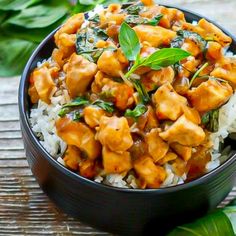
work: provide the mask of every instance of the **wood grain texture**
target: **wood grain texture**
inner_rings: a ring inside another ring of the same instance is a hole
[[[33,177],[26,160],[22,142],[19,121],[19,114],[17,104],[17,92],[19,81],[18,77],[12,78],[0,78],[0,135],[0,235],[79,235],[109,235],[109,234],[90,227],[63,213],[52,203],[42,191]],[[164,0],[159,3],[176,4],[204,15],[215,20],[219,23],[223,25],[233,33],[236,33],[236,16],[233,12],[236,7],[236,0],[230,0]],[[235,187],[229,196],[221,205],[221,207],[236,196],[236,189]]]

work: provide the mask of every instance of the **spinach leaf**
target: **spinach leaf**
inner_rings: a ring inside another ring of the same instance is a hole
[[[125,115],[127,117],[137,118],[144,114],[147,110],[147,107],[146,106],[142,104],[138,104],[133,110],[128,109],[126,110]]]
[[[53,24],[54,23],[66,15],[67,11],[67,8],[61,6],[55,7],[57,6],[53,6],[39,5],[40,6],[35,6],[28,8],[23,11],[20,12],[16,15],[10,18],[5,22],[8,23],[26,28],[32,29],[33,28],[43,28]]]
[[[198,34],[197,33],[185,30],[179,30],[177,33],[178,36],[171,42],[171,47],[174,48],[180,48],[183,44],[185,39],[189,38],[190,39],[197,43],[197,44],[201,49],[203,51],[205,50],[207,45],[207,41],[204,39]]]
[[[149,102],[150,101],[150,97],[143,85],[140,80],[134,79],[131,80],[131,81],[133,84],[135,88],[139,95],[139,97],[141,101],[141,103],[145,104]]]
[[[140,11],[142,11],[144,9],[144,5],[140,3],[141,4],[138,4],[132,5],[126,8],[127,13],[131,15],[139,15]]]
[[[121,26],[119,36],[119,42],[122,50],[128,60],[133,61],[138,57],[136,56],[140,53],[140,49],[141,47],[139,41],[139,39],[136,33],[128,24],[124,22]]]
[[[0,76],[4,77],[7,76],[13,76],[21,73],[24,67],[32,52],[36,47],[37,45],[31,42],[25,40],[17,39],[12,39],[8,37],[6,37],[0,36]]]
[[[162,18],[163,16],[164,15],[160,14],[156,16],[150,20],[149,20],[148,24],[153,26],[157,26]]]
[[[69,108],[65,108],[67,107],[63,108],[59,111],[58,116],[63,117],[67,114],[70,113],[71,109]]]
[[[76,98],[71,102],[64,105],[63,108],[75,107],[89,104],[89,102],[86,98],[82,97],[78,97]]]
[[[210,131],[211,132],[217,132],[219,128],[219,109],[215,109],[217,110],[213,110],[208,112],[203,115],[201,120],[203,125],[205,125],[206,129]]]
[[[82,112],[81,112],[78,110],[77,110],[73,112],[73,121],[80,121],[83,116]]]
[[[158,25],[158,24],[163,16],[162,14],[159,15],[151,19],[140,17],[142,16],[136,15],[128,15],[125,20],[126,23],[129,24],[135,25],[146,24],[155,26]]]
[[[89,60],[93,62],[97,62],[98,58],[100,57],[104,50],[114,50],[110,48],[98,48],[96,47],[96,43],[100,40],[104,40],[104,41],[108,39],[108,35],[105,32],[105,31],[99,28],[85,28],[87,29],[82,30],[77,34],[76,45],[76,50],[79,55],[83,55],[85,57]]]
[[[114,107],[113,103],[109,102],[106,102],[102,100],[96,100],[96,101],[92,103],[92,104],[97,106],[106,111],[110,113],[114,112]]]
[[[15,11],[22,10],[34,4],[41,2],[43,0],[20,0],[22,1],[16,0],[0,0],[0,9],[3,10],[11,10]]]
[[[189,87],[191,87],[194,81],[199,75],[209,64],[207,61],[206,63],[201,66],[195,73],[191,79],[189,83]]]
[[[213,236],[211,235],[218,236],[226,235],[229,236],[235,236],[234,231],[231,223],[229,219],[224,212],[223,212],[219,210],[214,213],[208,215],[195,221],[195,222],[181,226],[179,226],[167,235],[168,236],[181,236],[185,235],[192,236]]]

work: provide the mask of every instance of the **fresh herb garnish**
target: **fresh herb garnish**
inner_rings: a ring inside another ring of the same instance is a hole
[[[203,125],[207,128],[206,129],[210,131],[211,132],[217,132],[219,128],[219,109],[215,109],[217,110],[213,110],[208,112],[203,115],[201,120]]]
[[[128,24],[137,25],[144,24],[149,25],[156,26],[158,25],[160,21],[163,16],[164,15],[160,14],[151,19],[140,17],[142,16],[136,15],[128,15],[125,20],[126,23]]]
[[[73,121],[80,121],[80,120],[83,116],[82,112],[81,112],[78,110],[77,110],[73,112]]]
[[[140,4],[132,5],[127,8],[126,7],[126,11],[127,11],[129,15],[138,15],[140,12],[141,11],[144,9],[144,5],[141,3]]]
[[[63,108],[59,111],[58,116],[63,117],[67,114],[70,113],[71,109],[67,108]]]
[[[114,111],[114,107],[113,103],[109,102],[106,102],[102,100],[96,100],[96,101],[92,103],[92,104],[97,106],[106,111],[109,113],[112,113]]]
[[[126,118],[127,117],[131,117],[136,119],[142,115],[147,111],[147,107],[146,106],[142,104],[138,104],[133,110],[127,109],[125,113]]]
[[[163,16],[164,15],[160,14],[156,16],[150,20],[149,20],[148,24],[153,26],[157,26],[162,18]]]
[[[131,79],[131,81],[139,95],[139,97],[142,103],[145,104],[149,102],[150,101],[150,97],[148,93],[144,87],[140,80],[135,79]]]
[[[99,23],[100,22],[100,18],[99,14],[95,14],[94,16],[89,18],[88,20],[95,23]]]
[[[89,102],[86,98],[82,97],[78,97],[76,98],[71,102],[64,105],[63,108],[75,107],[83,105],[85,105],[89,104]]]
[[[191,79],[189,85],[189,87],[191,87],[194,81],[200,74],[209,64],[207,61],[206,63],[201,66],[195,73]]]

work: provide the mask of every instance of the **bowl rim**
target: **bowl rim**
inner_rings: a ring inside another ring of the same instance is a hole
[[[70,178],[72,178],[76,181],[95,189],[99,189],[105,191],[110,191],[131,193],[144,194],[150,193],[153,194],[162,194],[171,193],[179,191],[184,190],[198,186],[202,184],[209,179],[211,179],[222,172],[229,167],[232,163],[236,161],[236,152],[231,156],[223,163],[221,165],[198,178],[189,182],[177,185],[171,186],[155,189],[140,189],[122,188],[106,185],[83,177],[67,168],[60,163],[53,157],[49,154],[39,141],[35,135],[30,125],[28,114],[29,111],[26,109],[25,102],[25,97],[29,95],[25,93],[26,86],[26,82],[28,78],[28,74],[31,72],[30,68],[35,59],[37,55],[42,49],[51,39],[55,33],[61,26],[60,26],[54,30],[47,36],[46,36],[34,51],[30,57],[25,67],[21,77],[18,92],[18,105],[20,114],[21,128],[22,133],[26,132],[26,138],[30,139],[35,148],[52,166],[65,175]],[[236,42],[236,38],[227,30],[223,27],[211,20],[199,14],[185,8],[169,4],[159,4],[169,8],[175,8],[191,15],[198,18],[203,18],[212,23],[233,39],[234,42]],[[132,4],[132,2],[123,4],[123,6],[128,6]]]

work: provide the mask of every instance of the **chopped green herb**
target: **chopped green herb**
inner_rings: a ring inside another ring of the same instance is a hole
[[[82,97],[78,97],[71,102],[64,105],[63,108],[75,107],[83,105],[85,105],[89,104],[89,102],[86,98]]]
[[[70,112],[70,109],[68,108],[63,108],[59,111],[58,116],[63,117]]]
[[[80,121],[80,120],[83,116],[83,115],[79,110],[75,110],[77,111],[74,111],[73,116],[73,120],[76,121]]]
[[[97,101],[93,102],[93,105],[95,105],[108,112],[111,113],[114,111],[114,107],[113,103],[109,102],[106,102],[102,100],[95,100]]]
[[[219,109],[215,110],[213,110],[208,112],[203,115],[201,120],[203,125],[207,128],[206,129],[210,131],[211,132],[217,132],[219,128]]]
[[[151,19],[140,17],[142,16],[136,15],[128,15],[125,20],[126,23],[129,24],[135,25],[146,24],[154,26],[158,25],[158,24],[163,16],[163,14],[162,16],[161,14]]]
[[[126,7],[126,12],[127,10],[128,14],[133,15],[138,15],[140,12],[141,11],[144,9],[144,5],[140,3],[141,4],[132,5],[127,8]]]
[[[163,16],[164,15],[160,14],[156,16],[150,20],[148,22],[149,25],[156,26],[158,25]]]
[[[127,117],[131,117],[136,119],[137,118],[144,114],[147,110],[147,107],[146,106],[142,104],[138,104],[133,110],[127,109],[125,113],[126,118]]]
[[[135,88],[139,95],[139,97],[142,103],[145,104],[149,102],[150,101],[150,97],[143,85],[140,80],[132,79],[131,81],[133,84]]]
[[[191,87],[194,81],[199,75],[209,64],[207,61],[206,63],[199,68],[195,73],[191,79],[189,85],[189,87]]]

